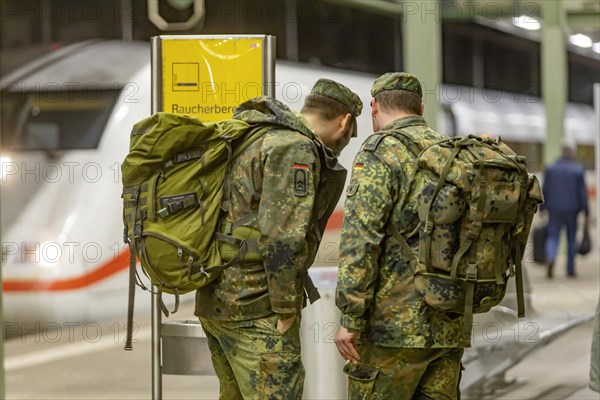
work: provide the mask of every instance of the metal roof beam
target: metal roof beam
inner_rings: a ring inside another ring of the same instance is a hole
[[[404,6],[398,3],[382,0],[322,0],[323,2],[340,7],[348,7],[370,12],[370,13],[393,17],[397,17],[402,15]]]
[[[376,14],[392,17],[397,17],[418,12],[432,12],[434,7],[438,7],[442,19],[457,22],[473,21],[477,17],[484,17],[493,21],[502,18],[509,18],[524,15],[531,18],[540,18],[542,13],[539,0],[529,0],[525,1],[513,0],[468,0],[442,1],[438,4],[432,2],[421,8],[419,2],[411,1],[367,0],[321,0],[325,3],[341,7],[348,7],[370,12]],[[600,12],[570,7],[566,9],[568,26],[577,27],[588,27],[600,30]]]
[[[589,28],[597,30],[600,30],[600,13],[580,12],[567,12],[567,26],[574,28]]]
[[[411,15],[417,13],[430,14],[437,9],[443,19],[459,22],[471,21],[477,16],[483,16],[493,20],[522,15],[526,15],[531,17],[539,15],[539,6],[536,1],[529,0],[525,2],[514,0],[466,0],[431,2],[423,2],[402,0],[397,1],[375,0],[321,0],[325,3],[341,7],[348,7],[370,12],[376,14],[392,17],[398,17],[406,14]]]

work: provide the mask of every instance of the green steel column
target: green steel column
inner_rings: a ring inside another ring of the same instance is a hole
[[[544,165],[551,163],[560,155],[565,123],[565,109],[568,96],[568,83],[566,37],[566,15],[561,1],[540,1],[543,22],[542,29],[541,56],[541,66],[542,96],[546,113],[546,143],[544,147]]]
[[[4,367],[4,331],[3,308],[4,306],[2,294],[3,296],[2,264],[2,260],[0,260],[0,400],[5,398],[5,390]],[[1,242],[1,232],[0,234],[0,244]],[[1,149],[1,142],[0,147]]]
[[[423,101],[425,105],[424,115],[429,125],[435,130],[438,125],[438,116],[440,112],[439,95],[442,78],[441,69],[442,60],[441,45],[441,9],[439,0],[431,0],[415,1],[411,0],[403,2],[403,39],[404,71],[414,74],[420,79],[423,90]]]

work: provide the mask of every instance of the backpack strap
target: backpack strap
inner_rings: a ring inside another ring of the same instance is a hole
[[[233,158],[232,139],[222,135],[222,139],[224,139],[227,150],[227,155],[226,170],[224,179],[223,184],[223,197],[221,205],[221,209],[224,213],[228,211],[231,198],[231,167]]]
[[[423,149],[422,147],[404,132],[400,131],[390,131],[386,134],[395,138],[399,141],[413,153],[417,157],[419,156]]]
[[[133,322],[134,307],[135,293],[136,271],[136,260],[135,251],[130,243],[130,255],[129,278],[128,307],[127,319],[126,334],[126,340],[124,349],[128,351],[132,350]]]
[[[515,271],[517,302],[518,317],[521,318],[525,316],[525,305],[524,292],[523,275],[522,266],[523,250],[522,246],[518,245],[517,244],[515,254]],[[523,188],[527,195],[522,197],[519,202],[519,209],[523,209],[529,193],[529,175],[527,172],[527,182],[523,184]],[[526,226],[522,223],[516,226],[515,235],[523,234]]]
[[[263,135],[274,129],[273,127],[268,126],[261,125],[245,133],[240,140],[236,140],[236,146],[233,150],[233,141],[228,136],[222,136],[226,143],[228,154],[226,171],[223,186],[223,200],[221,206],[221,210],[226,213],[229,209],[229,205],[231,200],[231,168],[233,160],[238,156],[256,140]]]
[[[383,139],[385,138],[386,134],[379,133],[375,133],[375,134],[370,135],[365,142],[363,146],[363,149],[367,151],[375,151]]]

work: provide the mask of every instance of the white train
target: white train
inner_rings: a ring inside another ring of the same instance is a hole
[[[30,324],[51,322],[92,321],[126,314],[128,251],[122,240],[120,165],[128,149],[130,128],[134,123],[150,114],[150,44],[141,42],[107,41],[90,41],[62,48],[26,66],[2,79],[2,134],[1,171],[2,253],[5,321]],[[440,131],[449,135],[486,133],[501,136],[530,156],[539,157],[545,130],[544,108],[539,99],[473,88],[442,85],[439,98],[443,108],[438,125]],[[369,90],[375,76],[302,64],[278,62],[276,67],[277,97],[292,108],[299,109],[310,87],[318,78],[325,77],[340,81],[361,95],[365,108],[359,120],[359,135],[342,154],[341,161],[348,168],[361,143],[371,131]],[[567,112],[567,133],[585,147],[594,143],[593,108],[582,105],[569,105]],[[316,263],[320,265],[336,265],[342,200],[331,220]]]

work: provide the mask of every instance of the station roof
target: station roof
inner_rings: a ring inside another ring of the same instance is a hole
[[[539,41],[541,37],[539,30],[541,26],[539,21],[543,19],[542,4],[545,0],[441,0],[438,4],[440,14],[443,19],[454,22],[474,22],[491,27],[516,35]],[[596,0],[556,0],[561,2],[564,13],[566,32],[572,40],[568,45],[570,50],[589,57],[600,59],[600,2]],[[428,1],[423,10],[418,10],[419,2],[398,0],[321,0],[326,3],[361,9],[376,14],[401,17],[404,15],[419,12],[431,14],[436,9]],[[589,42],[588,48],[577,44],[577,39]],[[524,20],[530,25],[518,24]]]

